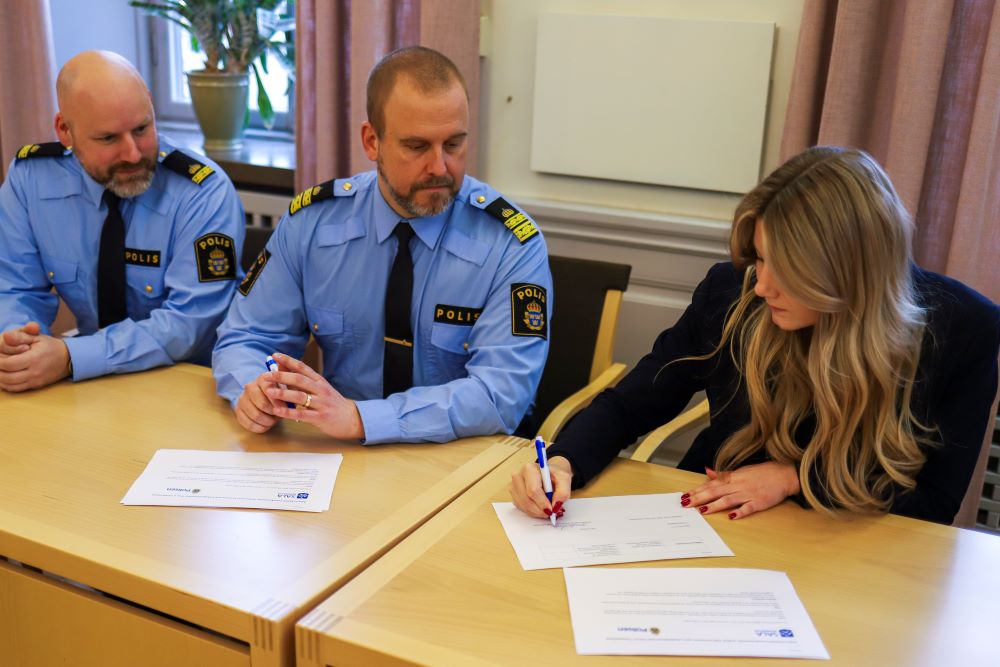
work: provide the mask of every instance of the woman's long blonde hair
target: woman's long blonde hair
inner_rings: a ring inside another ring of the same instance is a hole
[[[835,508],[857,513],[886,511],[891,503],[893,483],[910,490],[925,460],[916,434],[926,432],[909,408],[924,329],[924,312],[915,299],[911,273],[912,222],[890,181],[876,161],[860,150],[816,146],[790,159],[744,197],[735,212],[730,247],[734,264],[745,271],[742,295],[727,318],[720,349],[728,345],[744,377],[750,407],[751,421],[727,440],[717,454],[716,467],[729,471],[763,448],[770,460],[799,464],[800,489],[812,507],[834,513],[817,500],[817,483]],[[773,324],[766,304],[754,294],[754,227],[762,223],[768,246],[768,267],[786,293],[820,315],[814,327],[787,332]],[[816,425],[805,448],[796,443],[795,433],[813,415]]]

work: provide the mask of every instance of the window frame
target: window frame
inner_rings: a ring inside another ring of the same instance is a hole
[[[187,86],[187,78],[181,66],[180,39],[187,39],[188,35],[183,29],[171,22],[147,15],[151,60],[150,77],[154,106],[158,120],[198,124],[191,102],[180,101],[175,95],[178,86]],[[289,112],[275,112],[274,125],[269,129],[264,127],[258,111],[251,109],[248,131],[278,138],[294,134],[295,97],[294,88],[288,100]],[[268,64],[275,59],[271,56]],[[253,77],[252,70],[247,76]]]

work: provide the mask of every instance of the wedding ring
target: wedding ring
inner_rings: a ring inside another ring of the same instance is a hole
[[[313,400],[313,396],[311,394],[307,394],[306,400],[302,407],[305,409],[309,409],[312,401]]]

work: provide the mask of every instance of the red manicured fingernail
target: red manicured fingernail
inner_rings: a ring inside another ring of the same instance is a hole
[[[728,514],[729,519],[732,520],[736,518],[737,516],[736,512],[732,512]]]
[[[688,493],[684,493],[681,497],[681,499],[682,501],[690,498],[690,494]]]
[[[699,511],[704,514],[708,510],[707,505],[706,505],[699,507]]]
[[[548,516],[552,514],[552,510],[551,510],[548,508],[543,508],[543,512],[544,512],[546,516]]]
[[[557,518],[563,518],[561,517],[565,514],[565,510],[562,510],[557,513]]]
[[[691,502],[690,498],[685,498],[681,500],[681,505],[685,507],[687,507]]]
[[[557,501],[553,507],[553,511],[557,512],[561,509],[563,505],[562,501]]]

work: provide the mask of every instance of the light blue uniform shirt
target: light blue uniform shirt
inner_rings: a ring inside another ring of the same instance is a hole
[[[382,399],[385,291],[398,243],[392,231],[401,218],[389,207],[378,188],[374,171],[319,186],[332,189],[333,197],[298,208],[302,195],[293,202],[294,215],[283,216],[254,269],[250,270],[221,327],[212,362],[219,393],[235,405],[244,387],[264,372],[264,356],[277,350],[300,359],[311,332],[323,350],[323,375],[342,395],[357,401],[367,443],[432,441],[441,442],[467,436],[514,431],[531,405],[548,352],[547,328],[551,307],[551,278],[544,239],[539,232],[521,243],[500,219],[483,210],[499,197],[490,187],[467,175],[454,201],[441,215],[410,220],[416,234],[410,244],[414,267],[411,321],[414,338],[414,387]]]
[[[119,207],[126,227],[126,253],[127,319],[98,330],[97,269],[101,231],[108,211],[102,200],[104,188],[90,177],[69,150],[63,156],[35,157],[14,161],[0,190],[0,330],[8,330],[36,320],[48,334],[59,304],[55,290],[76,317],[79,335],[65,339],[73,364],[73,381],[109,374],[133,372],[186,360],[208,364],[217,328],[243,275],[239,262],[245,231],[244,211],[232,183],[216,164],[198,154],[184,153],[215,171],[198,184],[191,179],[197,174],[182,175],[159,164],[150,188],[140,196],[121,200]],[[161,136],[159,161],[175,149]],[[233,247],[210,253],[225,242],[220,236],[228,237]]]

